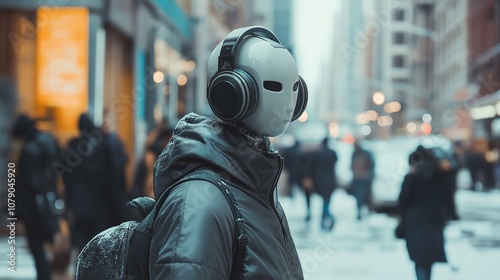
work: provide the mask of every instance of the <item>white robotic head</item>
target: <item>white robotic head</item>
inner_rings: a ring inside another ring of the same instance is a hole
[[[234,56],[226,58],[221,50],[227,43],[227,38],[216,46],[209,59],[208,68],[209,85],[207,94],[209,103],[216,116],[224,120],[234,122],[241,122],[261,136],[278,136],[284,133],[291,121],[295,119],[304,111],[307,100],[307,89],[304,81],[299,77],[295,61],[289,51],[276,41],[258,34],[252,33],[245,36],[238,35],[235,45]],[[228,67],[224,68],[225,64],[233,63]]]

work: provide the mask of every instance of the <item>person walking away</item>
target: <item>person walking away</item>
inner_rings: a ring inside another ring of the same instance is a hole
[[[471,191],[477,191],[484,188],[484,173],[485,159],[477,144],[472,144],[466,152],[465,157],[466,165],[470,172],[472,182],[471,185]]]
[[[113,168],[111,152],[107,147],[104,132],[95,126],[90,118],[87,114],[81,114],[78,121],[78,127],[80,135],[70,140],[64,153],[63,159],[69,159],[75,162],[71,166],[71,172],[64,172],[62,176],[66,192],[67,213],[70,224],[72,243],[76,250],[80,252],[90,239],[103,230],[115,224],[113,220],[115,210],[113,206],[115,204],[112,189]]]
[[[494,141],[490,141],[488,144],[488,149],[484,155],[484,166],[483,170],[484,174],[484,190],[489,191],[495,188],[496,184],[496,178],[495,174],[496,170],[495,170],[497,165],[499,161],[499,150]]]
[[[431,280],[431,266],[437,262],[447,262],[444,246],[444,228],[450,217],[449,209],[453,199],[453,195],[450,178],[452,174],[449,159],[437,158],[433,150],[419,146],[409,157],[409,163],[411,170],[405,177],[402,186],[398,201],[401,218],[402,229],[410,259],[415,262],[415,271],[418,280]]]
[[[127,220],[130,216],[131,209],[125,206],[128,200],[127,193],[127,182],[125,173],[128,160],[128,156],[125,150],[125,146],[123,142],[120,138],[116,130],[113,119],[114,119],[111,113],[107,113],[102,128],[106,147],[110,152],[112,168],[111,178],[111,195],[114,199],[110,202],[116,203],[113,206],[113,214],[111,218],[113,224],[119,224]]]
[[[306,203],[306,216],[305,221],[308,222],[311,220],[311,197],[314,192],[314,184],[311,175],[312,171],[310,167],[312,160],[312,151],[310,148],[301,150],[299,157],[300,157],[301,167],[298,173],[299,179],[301,183],[300,184],[304,192]]]
[[[451,220],[459,220],[460,218],[458,214],[458,210],[456,204],[455,196],[458,189],[458,180],[459,172],[463,172],[464,169],[467,168],[466,163],[466,158],[464,144],[461,142],[457,141],[452,144],[452,153],[450,159],[451,164],[450,177],[451,182],[450,183],[451,190],[453,194],[453,200],[451,201],[450,210],[449,209]]]
[[[284,168],[288,174],[288,185],[287,194],[292,196],[296,188],[301,189],[302,182],[301,181],[301,164],[302,166],[301,159],[301,144],[299,140],[295,138],[292,146],[283,149],[282,155],[284,159]]]
[[[60,155],[60,150],[56,139],[51,135],[41,131],[36,128],[34,120],[25,115],[20,115],[14,123],[12,130],[12,134],[15,139],[24,141],[19,159],[16,187],[17,214],[20,220],[24,222],[29,247],[34,259],[35,263],[38,280],[50,280],[52,274],[51,267],[47,258],[44,243],[48,242],[52,243],[55,235],[59,228],[59,216],[55,207],[55,203],[57,196],[57,176],[52,167],[52,163],[58,159]]]
[[[362,147],[359,138],[354,143],[354,149],[351,161],[351,169],[353,177],[351,183],[352,192],[356,199],[357,205],[357,219],[361,221],[363,207],[367,206],[370,207],[371,193],[372,183],[375,176],[375,161],[372,153]]]
[[[151,132],[147,142],[144,153],[137,167],[134,177],[134,181],[133,188],[129,195],[131,199],[142,196],[146,196],[154,198],[153,179],[153,167],[156,160],[160,155],[172,136],[173,129],[166,127],[159,127]]]
[[[312,151],[310,161],[307,168],[309,170],[315,192],[322,197],[323,201],[322,223],[321,224],[322,229],[327,230],[331,230],[334,225],[334,218],[330,211],[330,206],[331,196],[337,185],[335,170],[335,166],[337,161],[337,153],[328,147],[328,137],[325,137],[317,150]]]

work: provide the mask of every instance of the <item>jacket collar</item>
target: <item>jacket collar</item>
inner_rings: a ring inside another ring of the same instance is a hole
[[[157,160],[154,166],[154,180],[155,198],[159,196],[167,187],[187,174],[200,169],[210,169],[234,185],[253,196],[268,200],[272,198],[283,163],[281,156],[275,151],[271,149],[268,137],[260,137],[251,133],[246,129],[238,125],[230,124],[191,113],[181,119],[177,125],[170,141]]]

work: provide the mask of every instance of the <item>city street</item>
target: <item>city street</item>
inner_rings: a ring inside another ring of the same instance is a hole
[[[320,231],[321,199],[317,196],[313,197],[312,208],[315,215],[308,226],[305,222],[305,199],[300,193],[293,198],[281,198],[281,202],[286,212],[302,262],[305,278],[318,280],[327,279],[357,280],[378,279],[415,279],[413,263],[409,260],[404,241],[395,238],[393,232],[398,221],[383,214],[373,214],[361,222],[355,220],[355,201],[342,190],[334,192],[331,208],[337,222],[332,233],[328,233]],[[471,279],[499,280],[498,265],[500,258],[500,192],[484,193],[475,193],[461,189],[457,195],[457,201],[462,221],[450,223],[445,232],[447,253],[449,264],[436,264],[433,268],[433,280]],[[497,217],[495,221],[490,221],[493,216]]]
[[[312,197],[313,218],[309,223],[305,223],[305,199],[301,193],[296,192],[293,198],[281,197],[281,202],[287,214],[288,219],[302,263],[305,279],[313,280],[340,279],[345,280],[414,279],[413,263],[408,259],[404,241],[395,239],[393,234],[396,220],[383,214],[372,214],[361,222],[355,221],[355,201],[342,190],[338,190],[333,195],[331,209],[336,218],[336,224],[332,232],[321,232],[319,224],[319,218],[321,211],[321,199],[317,196]],[[450,264],[435,264],[433,272],[433,280],[499,280],[498,266],[500,257],[500,192],[476,193],[461,189],[457,195],[457,201],[463,220],[451,223],[446,230],[446,250]],[[15,273],[8,272],[6,264],[0,271],[0,279],[20,279],[31,280],[36,278],[33,261],[26,248],[25,238],[17,237],[17,269]],[[6,238],[0,238],[0,252],[4,257],[8,246]],[[66,275],[56,275],[54,280],[71,279]]]
[[[99,232],[133,218],[124,203],[138,197],[158,198],[180,177],[205,168],[233,182],[241,195],[235,194],[244,219],[250,244],[241,279],[284,279],[301,264],[305,280],[409,280],[429,278],[430,262],[441,261],[432,265],[432,280],[500,280],[500,0],[386,1],[356,0],[252,0],[110,0],[82,1],[0,0],[0,183],[0,280],[35,279],[74,280],[77,253]],[[175,247],[161,241],[151,253],[153,263],[163,265],[164,258],[188,264],[173,272],[158,265],[158,278],[201,278],[229,271],[228,261],[209,263],[207,259],[220,261],[213,249],[227,247],[223,219],[214,211],[195,211],[204,205],[186,189],[186,200],[179,198],[164,218],[166,241],[175,240]],[[275,186],[288,221],[290,233],[270,205]],[[334,215],[331,231],[322,229],[322,213]],[[210,196],[206,204],[219,210],[222,204]],[[34,253],[32,257],[25,232],[27,228]],[[297,254],[288,245],[292,234]],[[361,214],[357,204],[370,204]],[[195,241],[206,240],[206,251]],[[304,191],[315,192],[307,200]],[[44,257],[52,263],[52,275]],[[405,219],[399,222],[398,210]],[[324,209],[323,198],[330,203]]]

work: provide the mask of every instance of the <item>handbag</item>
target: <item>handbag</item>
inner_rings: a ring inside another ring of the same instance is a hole
[[[396,238],[400,239],[404,239],[405,237],[405,232],[404,227],[402,223],[403,222],[399,222],[395,229],[395,234]]]

